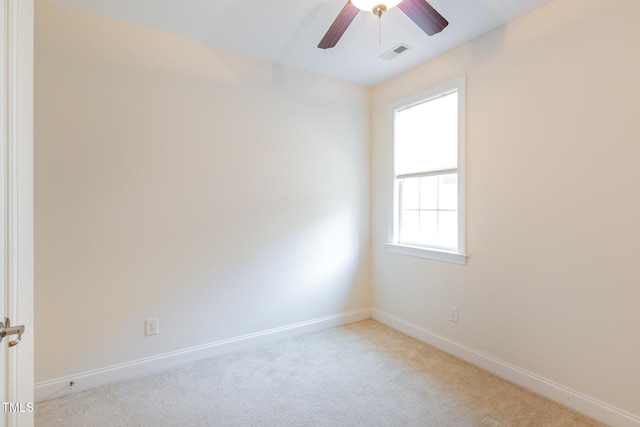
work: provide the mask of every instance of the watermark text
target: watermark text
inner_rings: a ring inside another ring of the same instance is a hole
[[[4,413],[10,412],[21,413],[30,413],[34,411],[34,406],[33,402],[21,403],[23,402],[0,402]]]

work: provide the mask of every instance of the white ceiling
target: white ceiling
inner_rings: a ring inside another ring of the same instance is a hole
[[[368,86],[372,86],[387,80],[552,1],[548,0],[428,0],[449,22],[449,26],[430,38],[396,7],[381,17],[381,45],[378,44],[378,21],[372,13],[360,12],[334,49],[318,50],[317,45],[347,0],[55,0],[53,1],[188,38],[264,60]],[[379,55],[402,42],[414,48],[391,61],[381,60]]]

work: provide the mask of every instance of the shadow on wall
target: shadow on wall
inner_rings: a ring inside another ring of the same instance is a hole
[[[197,262],[188,267],[189,275],[185,284],[169,284],[164,301],[159,301],[162,310],[175,315],[187,311],[194,315],[194,310],[201,311],[198,317],[207,318],[208,324],[207,331],[191,331],[191,338],[185,342],[210,342],[223,337],[236,336],[341,312],[350,305],[353,310],[352,293],[362,293],[366,283],[363,276],[363,261],[366,256],[357,213],[350,207],[337,207],[333,212],[318,213],[312,218],[308,216],[294,218],[290,216],[283,222],[262,223],[258,220],[241,221],[229,225],[228,233],[216,243],[203,250],[204,256]],[[177,286],[184,289],[183,293],[171,294]],[[193,301],[207,302],[196,308]],[[272,206],[274,215],[283,209]],[[188,256],[183,262],[193,262]]]

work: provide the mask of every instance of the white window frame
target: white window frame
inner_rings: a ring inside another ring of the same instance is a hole
[[[393,103],[389,105],[388,115],[390,126],[390,136],[392,153],[391,157],[392,173],[391,177],[393,192],[391,203],[390,221],[388,229],[388,242],[386,246],[390,252],[465,265],[467,259],[465,229],[466,222],[465,195],[465,133],[466,79],[464,75],[433,87],[421,92]],[[457,170],[458,194],[458,249],[454,251],[425,246],[413,246],[399,243],[399,183],[395,171],[395,120],[396,112],[437,98],[451,91],[458,91],[458,147]]]

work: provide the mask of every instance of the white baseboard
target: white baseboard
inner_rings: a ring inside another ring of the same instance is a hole
[[[612,426],[621,427],[640,427],[640,417],[593,398],[513,365],[470,347],[438,335],[393,315],[374,309],[371,314],[374,319],[421,341],[431,345],[507,380],[526,388],[593,418]]]
[[[39,402],[90,389],[118,381],[144,376],[214,356],[288,338],[302,335],[338,326],[371,318],[371,309],[361,309],[259,332],[150,357],[56,379],[40,382],[35,385],[35,401]],[[70,382],[74,383],[73,387],[69,386]]]

